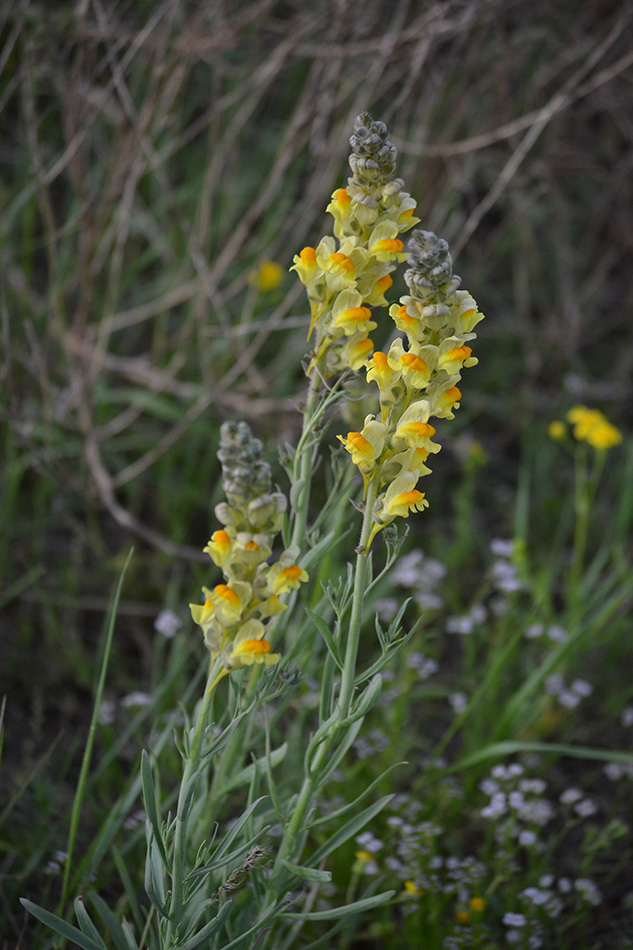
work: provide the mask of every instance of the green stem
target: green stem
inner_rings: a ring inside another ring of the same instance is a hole
[[[274,868],[276,874],[283,872],[283,862],[300,856],[293,854],[294,839],[300,830],[320,781],[320,774],[323,763],[327,761],[341,724],[348,716],[353,695],[357,656],[363,617],[363,607],[367,570],[367,546],[372,526],[372,512],[377,492],[376,486],[370,482],[367,494],[360,540],[357,552],[352,603],[338,706],[339,710],[337,720],[333,723],[330,731],[317,750],[311,764],[310,773],[306,776],[293,813],[286,827]]]
[[[164,945],[166,949],[172,946],[172,935],[178,942],[178,932],[184,901],[184,885],[187,848],[187,835],[191,796],[193,792],[191,784],[198,769],[202,746],[213,703],[215,685],[222,666],[221,658],[211,660],[205,693],[199,709],[196,725],[190,743],[179,792],[176,815],[172,867],[172,883],[169,916]]]
[[[293,484],[301,483],[301,490],[296,503],[291,546],[303,547],[307,529],[307,521],[310,498],[311,477],[313,462],[313,446],[310,439],[311,431],[318,402],[320,379],[315,366],[311,375],[303,418],[302,434],[297,447],[293,472]]]

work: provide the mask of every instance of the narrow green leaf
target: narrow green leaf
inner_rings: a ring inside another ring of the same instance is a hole
[[[231,912],[232,908],[232,901],[227,901],[219,910],[215,918],[207,923],[198,933],[188,939],[174,950],[194,950],[204,942],[218,932]]]
[[[94,697],[93,710],[72,808],[66,851],[67,857],[65,862],[59,909],[64,907],[69,889],[71,868],[83,802],[86,792],[88,775],[97,728],[99,711],[102,701],[114,634],[114,627],[126,572],[135,549],[131,548],[121,573],[111,606],[106,629],[104,645],[98,682]]]
[[[313,611],[308,608],[305,609],[326,643],[327,648],[334,661],[340,670],[343,670],[344,664],[340,652],[327,623],[323,618]]]
[[[344,719],[340,724],[341,728],[352,724],[358,720],[364,718],[366,714],[370,711],[379,699],[382,688],[382,678],[380,673],[376,673],[372,678],[367,686],[357,701],[349,716]]]
[[[389,767],[368,786],[363,791],[355,800],[330,813],[321,817],[310,823],[307,827],[311,829],[318,826],[332,821],[336,821],[340,819],[350,812],[356,812],[361,802],[372,793],[372,792],[391,772],[403,765],[409,764],[405,761],[401,761]]]
[[[88,896],[98,916],[109,932],[111,938],[116,950],[130,950],[130,943],[119,922],[112,911],[101,897],[96,892],[90,892]]]
[[[47,926],[66,939],[71,941],[82,950],[103,950],[103,945],[95,942],[80,930],[51,912],[24,898],[20,898],[20,901],[27,911]]]
[[[150,760],[147,752],[143,748],[141,756],[141,780],[146,813],[151,826],[161,859],[167,872],[171,875],[171,866],[167,856],[159,815]]]
[[[311,882],[326,883],[330,882],[332,878],[331,872],[293,864],[291,862],[284,860],[283,863],[295,876],[303,880]]]
[[[97,946],[103,950],[107,950],[107,947],[90,917],[84,905],[81,897],[76,897],[74,903],[75,914],[81,930],[84,934],[94,941]]]
[[[262,796],[251,803],[222,840],[213,854],[211,864],[217,867],[222,866],[218,862],[220,858],[224,857],[224,863],[226,863],[226,855],[231,844],[240,832],[258,805],[269,796]]]
[[[229,777],[218,793],[219,796],[223,796],[229,791],[250,784],[253,778],[255,771],[261,771],[264,765],[264,755],[262,757],[236,774]],[[281,746],[271,752],[270,757],[270,765],[273,767],[282,762],[286,755],[288,746],[284,742]]]
[[[285,919],[305,921],[327,921],[355,916],[382,905],[391,900],[396,893],[395,889],[368,898],[359,900],[343,906],[322,911],[303,913],[284,912],[280,916]]]
[[[393,799],[394,795],[390,794],[383,797],[347,822],[309,858],[310,865],[317,865],[325,857],[358,832]]]
[[[467,768],[493,758],[503,758],[513,754],[524,752],[534,752],[609,762],[617,762],[629,765],[633,764],[633,753],[621,752],[613,750],[554,743],[507,741],[502,741],[488,746],[462,759],[457,763],[447,769],[448,773]]]

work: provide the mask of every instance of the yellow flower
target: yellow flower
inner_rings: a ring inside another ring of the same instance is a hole
[[[472,897],[469,902],[469,906],[472,911],[476,913],[482,913],[486,906],[486,902],[483,898],[479,897]]]
[[[397,517],[408,518],[410,511],[420,511],[429,506],[424,494],[415,488],[419,478],[419,470],[403,470],[389,486],[384,495],[379,497],[380,505],[374,513],[375,522],[371,532],[367,547],[369,549],[375,535]]]
[[[360,850],[355,852],[355,856],[357,859],[367,863],[372,862],[374,859],[373,855],[369,852],[364,850]]]
[[[336,436],[343,444],[352,457],[352,461],[360,470],[362,474],[367,474],[375,467],[376,461],[383,449],[386,435],[386,426],[382,423],[375,420],[372,414],[366,417],[365,424],[361,432],[348,432],[347,439],[340,435]]]
[[[415,884],[415,882],[411,880],[404,880],[404,887],[407,893],[413,896],[419,896],[422,892]]]
[[[605,450],[619,444],[622,440],[622,432],[605,419],[589,430],[585,437],[586,441],[594,448],[598,450]]]
[[[238,622],[252,595],[251,585],[242,581],[234,580],[231,587],[224,583],[216,585],[210,597],[217,618],[226,627],[232,626]]]
[[[455,920],[459,923],[467,923],[470,918],[469,911],[461,910],[456,912],[455,916]]]
[[[578,405],[569,410],[565,418],[574,425],[573,434],[576,439],[586,441],[596,449],[603,450],[613,447],[622,441],[622,432],[612,425],[600,411],[589,409],[581,405]]]
[[[276,262],[268,260],[264,260],[255,268],[251,272],[249,276],[249,282],[261,292],[265,292],[273,290],[282,282],[284,274],[284,269]]]
[[[548,425],[547,432],[549,437],[557,441],[561,440],[566,435],[566,427],[563,421],[555,420]]]
[[[251,619],[242,626],[236,635],[225,656],[224,661],[228,669],[238,669],[255,664],[273,665],[277,663],[280,655],[270,653],[271,646],[269,642],[264,639],[265,629],[260,621]]]
[[[223,529],[215,531],[208,543],[203,552],[208,554],[214,563],[221,569],[229,562],[231,555],[231,538],[226,530]]]
[[[300,584],[308,581],[308,573],[296,564],[292,564],[285,566],[280,561],[270,568],[268,579],[269,585],[275,595],[286,593],[293,589],[297,589]]]
[[[344,358],[352,370],[357,370],[361,368],[367,360],[373,349],[374,344],[370,337],[363,336],[360,332],[357,339],[356,335],[349,339],[343,349],[343,354]]]
[[[365,303],[374,306],[386,306],[387,301],[384,295],[387,290],[393,285],[393,280],[389,274],[387,274],[376,280],[372,287],[370,292],[365,298]]]
[[[452,409],[458,409],[459,407],[462,394],[457,386],[453,386],[436,396],[435,403],[432,414],[439,418],[446,418],[450,419],[454,418]]]
[[[470,366],[474,365],[478,362],[476,358],[472,357],[472,349],[464,344],[457,346],[452,346],[444,350],[440,355],[438,359],[438,368],[444,369],[450,376],[459,372],[463,366]]]
[[[308,246],[303,248],[299,254],[293,257],[294,265],[289,269],[296,271],[302,283],[307,284],[314,279],[317,271],[316,250],[312,247]]]

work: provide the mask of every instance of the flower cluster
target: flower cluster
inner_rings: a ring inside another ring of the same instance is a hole
[[[211,590],[203,586],[204,605],[190,604],[193,621],[202,628],[206,645],[213,656],[222,656],[223,674],[256,663],[275,664],[280,657],[270,652],[270,642],[265,638],[267,621],[287,608],[280,598],[307,580],[309,575],[296,563],[298,549],[287,549],[273,565],[268,563],[275,537],[280,530],[287,503],[285,495],[272,490],[270,466],[261,459],[262,443],[253,437],[247,423],[223,423],[218,454],[222,467],[226,501],[216,506],[215,513],[223,528],[214,532],[204,551],[223,572],[224,581]]]
[[[311,311],[311,320],[308,338],[316,331],[316,341],[312,366],[318,364],[323,375],[327,376],[348,368],[358,370],[372,353],[374,345],[368,335],[377,325],[372,318],[371,307],[388,305],[384,294],[393,283],[390,273],[406,256],[399,235],[420,221],[413,216],[416,203],[404,189],[404,181],[392,177],[395,169],[396,149],[388,139],[385,123],[373,121],[367,112],[357,118],[350,141],[352,151],[349,161],[353,173],[346,186],[335,191],[327,208],[334,218],[334,236],[325,236],[316,247],[305,247],[294,259],[293,268],[306,287]]]
[[[407,517],[411,510],[420,510],[427,505],[424,494],[416,489],[419,477],[429,473],[426,460],[430,454],[439,452],[441,446],[432,440],[436,430],[429,421],[432,417],[452,419],[462,396],[457,386],[463,368],[477,364],[469,344],[475,337],[474,328],[483,317],[471,295],[459,289],[460,279],[452,273],[452,262],[447,243],[430,232],[416,230],[409,241],[408,269],[404,276],[410,293],[389,309],[397,327],[406,337],[398,337],[386,353],[377,350],[366,364],[368,381],[377,383],[380,400],[380,419],[372,414],[367,416],[362,430],[339,437],[363,476],[366,487],[371,480],[380,491],[373,514],[374,522],[371,538],[398,516]]]
[[[573,427],[572,431],[574,438],[578,441],[584,441],[597,450],[605,450],[619,444],[622,440],[622,434],[599,410],[591,409],[581,405],[573,406],[567,413],[565,418]],[[566,431],[565,424],[559,420],[555,420],[548,426],[548,433],[551,438],[558,440],[564,438]]]

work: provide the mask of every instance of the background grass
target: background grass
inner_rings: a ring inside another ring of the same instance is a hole
[[[55,850],[62,847],[90,713],[109,595],[132,543],[136,548],[125,583],[107,689],[113,701],[142,688],[156,703],[102,728],[97,768],[80,830],[86,848],[115,800],[124,794],[151,721],[167,730],[204,652],[188,631],[176,646],[155,635],[152,621],[166,605],[180,612],[207,575],[200,550],[214,525],[213,506],[219,500],[217,438],[223,418],[246,418],[271,447],[297,439],[307,316],[302,289],[290,274],[276,290],[260,294],[247,280],[257,261],[272,258],[287,268],[297,250],[321,237],[328,195],[347,178],[348,139],[354,118],[363,108],[387,122],[400,156],[398,172],[417,199],[422,225],[449,239],[457,270],[487,316],[477,344],[480,365],[465,379],[464,402],[427,487],[432,509],[410,523],[415,543],[451,567],[443,596],[454,613],[485,599],[491,537],[521,538],[531,599],[504,620],[507,635],[531,617],[585,626],[578,670],[601,671],[593,715],[545,728],[540,709],[519,702],[499,738],[543,731],[559,741],[623,745],[617,717],[632,697],[626,657],[626,559],[630,541],[633,471],[630,443],[615,450],[595,501],[589,547],[594,567],[583,601],[569,602],[564,584],[572,521],[572,462],[545,435],[547,423],[578,401],[597,406],[630,431],[632,270],[633,12],[629,3],[431,2],[234,2],[80,0],[75,4],[19,0],[0,11],[2,404],[1,692],[7,696],[2,784],[0,932],[6,948],[35,940],[15,900],[18,893],[53,902],[56,878],[43,873]],[[476,752],[539,656],[525,654],[503,688],[463,720],[460,751]],[[435,633],[449,691],[465,675],[470,692],[502,648],[486,639],[457,666]],[[105,885],[117,894],[112,855],[100,865]],[[471,438],[484,448],[473,463]],[[131,831],[124,847],[142,847]]]

